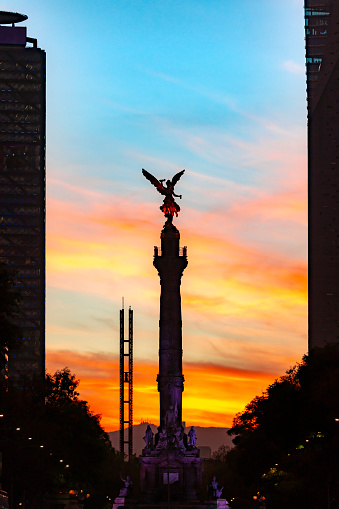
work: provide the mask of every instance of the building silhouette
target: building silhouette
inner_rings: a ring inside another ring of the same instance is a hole
[[[27,19],[25,15],[0,11],[0,203],[0,260],[8,265],[10,269],[15,271],[16,284],[22,295],[19,316],[15,321],[21,327],[22,335],[21,346],[15,351],[8,352],[8,377],[13,380],[27,379],[34,373],[44,376],[45,364],[45,103],[45,86],[46,66],[45,51],[37,47],[37,40],[26,36],[26,27],[15,25]]]
[[[333,342],[339,342],[339,69],[338,65],[339,49],[339,3],[334,0],[305,0],[306,66],[307,74],[308,126],[308,187],[309,209],[309,349]]]

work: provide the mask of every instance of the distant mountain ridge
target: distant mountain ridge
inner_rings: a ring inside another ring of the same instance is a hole
[[[229,428],[213,427],[205,427],[195,426],[195,428],[197,439],[197,447],[210,447],[213,454],[222,444],[233,448],[232,438],[226,434]],[[157,426],[151,423],[143,422],[137,425],[133,425],[133,452],[138,456],[140,455],[142,450],[145,447],[145,443],[143,439],[148,424],[149,423],[154,434],[157,432]],[[119,430],[108,432],[109,437],[114,448],[119,450],[119,438],[120,434]],[[125,428],[125,440],[128,440],[128,428]],[[185,427],[185,433],[189,433],[190,427]]]

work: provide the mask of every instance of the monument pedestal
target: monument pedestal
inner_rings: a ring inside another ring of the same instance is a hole
[[[140,502],[134,503],[128,502],[128,509],[168,509],[169,507],[172,509],[219,509],[218,503],[216,500],[214,501],[194,502],[176,501],[168,503],[168,501],[148,503]],[[226,505],[226,509],[230,509],[228,505]],[[126,509],[122,507],[121,509]]]
[[[184,452],[168,449],[160,451],[147,449],[143,449],[143,455],[139,457],[141,464],[140,480],[142,499],[145,503],[155,503],[168,501],[180,503],[181,502],[197,503],[199,499],[202,476],[202,467],[203,458],[199,458],[199,450],[195,448]]]
[[[113,504],[113,508],[111,509],[120,509],[120,508],[125,506],[125,497],[116,497]]]
[[[229,509],[229,506],[226,499],[218,499],[217,502],[217,509]]]

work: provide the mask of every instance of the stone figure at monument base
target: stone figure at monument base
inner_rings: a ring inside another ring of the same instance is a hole
[[[146,448],[151,448],[153,444],[153,437],[154,435],[151,428],[149,424],[148,425],[145,434],[145,435],[144,439],[146,444]]]
[[[119,497],[126,497],[131,494],[131,491],[133,483],[132,482],[129,475],[128,476],[127,474],[126,479],[124,479],[120,476],[121,479],[124,483],[124,487],[120,489]]]
[[[208,493],[209,499],[215,500],[217,509],[229,509],[229,506],[227,501],[225,498],[221,498],[223,494],[224,487],[219,484],[216,478],[216,476],[213,476],[212,480],[208,487]]]
[[[195,426],[192,426],[188,434],[189,440],[190,440],[189,444],[191,448],[195,448],[196,446],[196,433],[194,427]]]
[[[124,480],[121,475],[120,477],[121,479],[124,483],[124,487],[120,489],[120,493],[119,493],[118,497],[115,498],[112,509],[118,509],[122,507],[125,507],[128,502],[126,501],[129,501],[131,496],[131,491],[133,483],[131,480],[129,475],[128,474]]]
[[[219,484],[216,479],[216,476],[213,476],[211,483],[209,486],[209,494],[211,498],[215,499],[219,499],[221,496],[223,489],[223,487],[220,487]]]

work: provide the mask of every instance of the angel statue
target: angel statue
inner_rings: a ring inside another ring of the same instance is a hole
[[[172,223],[174,213],[177,217],[180,210],[180,206],[175,202],[174,197],[182,198],[182,195],[178,195],[174,193],[174,187],[184,173],[185,169],[175,175],[171,180],[166,180],[166,188],[163,184],[165,179],[158,180],[146,170],[142,169],[143,175],[155,186],[159,193],[165,196],[163,203],[160,207],[160,209],[164,214],[167,219],[167,223]]]

